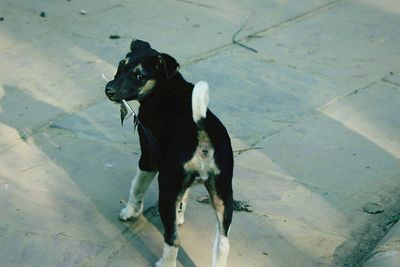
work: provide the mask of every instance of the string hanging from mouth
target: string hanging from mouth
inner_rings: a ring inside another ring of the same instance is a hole
[[[125,99],[122,99],[120,103],[121,121],[121,126],[123,126],[123,122],[125,121],[133,115],[133,119],[134,131],[139,127],[143,132],[147,141],[147,145],[145,148],[151,156],[155,162],[159,162],[158,161],[160,157],[160,147],[158,142],[151,130],[142,124],[139,119],[137,115]],[[108,84],[109,80],[107,78],[104,74],[104,72],[101,76]]]

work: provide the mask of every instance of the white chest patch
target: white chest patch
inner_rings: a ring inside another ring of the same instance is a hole
[[[201,180],[206,181],[210,175],[217,175],[221,172],[215,164],[214,155],[214,150],[210,140],[206,132],[201,130],[198,134],[198,144],[195,152],[192,158],[184,164],[184,168],[187,172],[191,173],[196,172],[198,173]]]

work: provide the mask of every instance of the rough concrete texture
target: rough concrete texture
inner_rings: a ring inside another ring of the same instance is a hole
[[[399,238],[400,186],[400,2],[393,0],[336,0],[216,1],[184,0],[42,1],[0,1],[0,107],[0,266],[150,266],[162,253],[162,228],[156,207],[158,191],[155,181],[146,195],[144,216],[133,222],[123,223],[118,220],[121,199],[126,199],[139,155],[138,138],[129,122],[123,129],[119,124],[119,107],[104,99],[102,73],[112,78],[117,63],[125,54],[133,37],[147,40],[158,50],[170,53],[181,63],[184,76],[190,81],[207,80],[211,86],[211,108],[223,121],[231,134],[235,155],[234,191],[236,199],[249,201],[253,213],[235,212],[231,236],[230,266],[358,266],[366,260],[365,266],[399,266],[398,242]],[[210,266],[215,223],[212,208],[195,200],[207,192],[198,186],[191,194],[185,224],[181,229],[183,243],[177,259],[182,266]],[[112,34],[120,35],[121,39],[109,39]],[[232,43],[232,36],[244,46]]]
[[[400,261],[400,224],[398,223],[392,228],[369,256],[365,263],[364,262],[363,267],[394,267],[399,265]]]

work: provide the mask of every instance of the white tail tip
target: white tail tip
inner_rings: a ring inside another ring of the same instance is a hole
[[[200,119],[201,119],[206,117],[207,107],[208,109],[209,97],[209,87],[207,82],[203,81],[200,81],[195,84],[192,94],[192,107],[193,119],[196,124]]]

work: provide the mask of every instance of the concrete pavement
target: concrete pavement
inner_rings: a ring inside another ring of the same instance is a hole
[[[119,108],[104,98],[102,73],[112,78],[118,61],[126,53],[132,37],[147,40],[158,50],[170,53],[181,63],[184,76],[191,81],[206,80],[210,83],[211,108],[226,125],[232,137],[236,163],[234,181],[235,198],[248,201],[252,205],[253,213],[234,213],[229,266],[358,266],[366,260],[365,266],[395,266],[398,262],[398,234],[400,171],[400,49],[400,4],[393,0],[375,1],[371,0],[253,1],[143,1],[114,0],[110,1],[35,1],[17,0],[0,3],[0,119],[0,266],[150,266],[162,253],[162,229],[156,206],[157,184],[153,183],[145,198],[145,215],[135,222],[121,223],[117,217],[121,206],[119,199],[126,199],[130,182],[135,172],[139,149],[137,137],[130,125],[119,127]],[[191,193],[185,224],[181,229],[183,242],[178,259],[183,266],[209,266],[215,225],[212,209],[195,200],[206,192],[199,186]],[[236,33],[235,39],[251,49],[232,44],[232,37]],[[121,35],[121,39],[109,39],[112,34]]]

